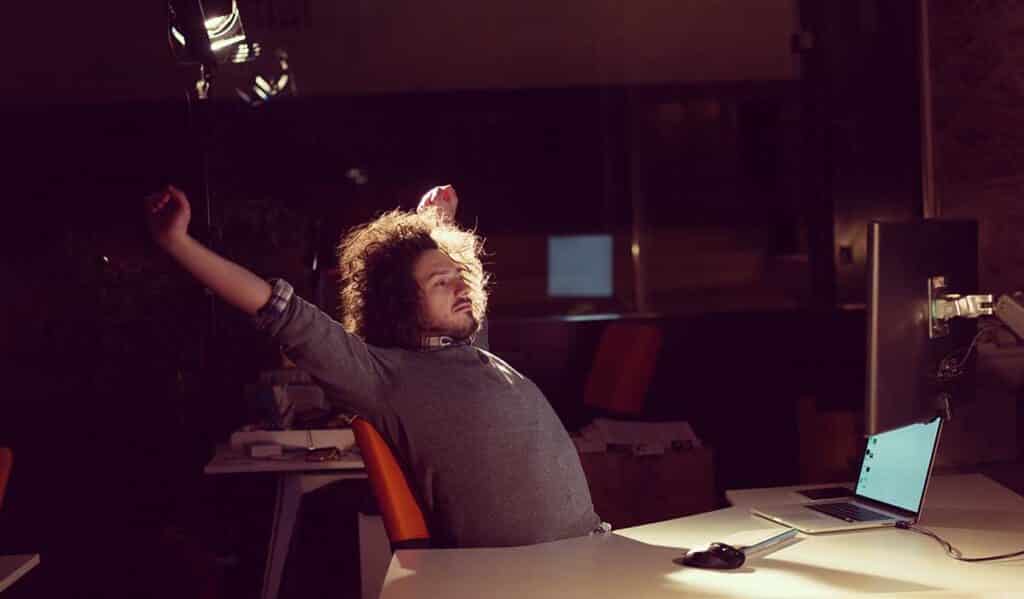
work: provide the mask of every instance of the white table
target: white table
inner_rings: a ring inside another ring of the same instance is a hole
[[[39,554],[22,554],[20,555],[0,555],[0,592],[4,591],[40,563],[40,558]]]
[[[270,539],[261,595],[262,599],[276,599],[279,589],[302,498],[306,494],[339,480],[366,478],[363,461],[357,456],[345,454],[340,461],[306,462],[301,452],[290,459],[248,458],[239,447],[218,446],[213,458],[204,469],[205,474],[262,473],[276,473],[277,490]]]
[[[833,597],[899,593],[892,598],[1001,596],[1008,591],[1024,592],[1024,559],[974,564],[961,563],[949,558],[934,540],[907,530],[879,529],[823,535],[800,535],[798,540],[771,553],[753,557],[738,570],[703,570],[678,566],[671,561],[687,548],[703,546],[745,530],[782,528],[749,513],[749,501],[778,503],[793,500],[793,487],[729,492],[738,505],[717,511],[622,530],[615,533],[514,548],[397,551],[391,561],[381,597],[387,599],[422,597],[468,598],[473,597],[645,598],[666,597]],[[980,475],[934,476],[928,495],[922,525],[942,535],[968,555],[1003,553],[1024,548],[1024,498]]]

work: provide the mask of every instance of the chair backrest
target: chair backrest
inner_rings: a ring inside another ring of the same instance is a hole
[[[382,515],[384,525],[393,549],[421,547],[429,547],[430,535],[422,510],[406,479],[405,474],[387,443],[375,428],[364,418],[355,418],[351,425],[365,464],[370,484]]]
[[[2,507],[3,501],[13,462],[13,452],[8,448],[4,447],[0,447],[0,507]]]
[[[649,384],[653,374],[662,339],[661,329],[653,324],[634,322],[615,322],[608,325],[602,333],[584,390],[584,404],[615,414],[624,415],[638,415],[642,413]]]

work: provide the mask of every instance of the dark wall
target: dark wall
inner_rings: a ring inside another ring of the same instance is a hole
[[[1024,88],[1019,77],[1022,58],[1016,48],[1021,34],[1020,26],[1024,19],[1024,9],[1014,2],[998,1],[966,5],[951,1],[930,2],[931,60],[934,144],[936,197],[940,212],[943,216],[978,219],[980,231],[980,282],[982,287],[997,293],[1009,292],[1024,287],[1024,247],[1020,233],[1024,225],[1024,212],[1020,200],[1024,184],[1020,169],[1024,140],[1022,129]]]
[[[824,306],[861,304],[865,301],[866,225],[871,219],[911,219],[922,216],[921,177],[920,44],[919,2],[805,0],[800,2],[802,27],[810,36],[802,53],[802,130],[804,134],[803,210],[809,222],[814,295]]]

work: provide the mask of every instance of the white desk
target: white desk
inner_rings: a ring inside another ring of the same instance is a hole
[[[255,473],[276,473],[277,488],[271,533],[261,595],[263,599],[276,599],[279,590],[284,567],[303,495],[312,492],[338,480],[366,478],[363,461],[358,456],[344,455],[339,461],[306,462],[300,453],[292,459],[256,459],[247,457],[239,448],[219,446],[213,458],[204,469],[205,474]]]
[[[645,598],[666,597],[828,597],[899,593],[898,598],[1002,596],[1008,591],[1024,592],[1024,559],[974,564],[960,563],[948,557],[936,541],[916,533],[897,529],[881,529],[825,535],[801,535],[798,541],[766,555],[753,557],[738,570],[703,570],[678,566],[671,561],[685,548],[702,546],[744,530],[782,528],[749,513],[747,504],[678,519],[626,529],[614,533],[514,548],[397,551],[391,561],[381,597],[387,599],[422,597],[468,598],[473,597]],[[944,536],[968,555],[1001,553],[1024,548],[1024,498],[978,474],[934,477],[929,492],[923,525]],[[789,501],[794,487],[747,491],[739,499]]]
[[[40,563],[40,558],[39,554],[22,554],[20,555],[0,555],[0,592],[4,591]]]

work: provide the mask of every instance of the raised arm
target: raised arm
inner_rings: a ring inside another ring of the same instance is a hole
[[[296,296],[286,282],[278,280],[273,285],[241,266],[223,258],[205,247],[186,233],[191,211],[185,194],[176,188],[169,186],[147,198],[145,203],[147,222],[154,240],[190,273],[226,302],[256,317],[256,325],[282,345],[287,356],[321,383],[330,398],[361,414],[372,414],[376,408],[377,392],[384,378],[382,366],[362,340],[346,332],[341,325],[313,305]]]
[[[270,300],[271,286],[264,280],[245,268],[214,253],[189,235],[187,230],[191,215],[190,205],[184,193],[171,185],[145,199],[145,208],[147,223],[154,241],[182,266],[187,271],[225,301],[250,315],[254,315]]]

